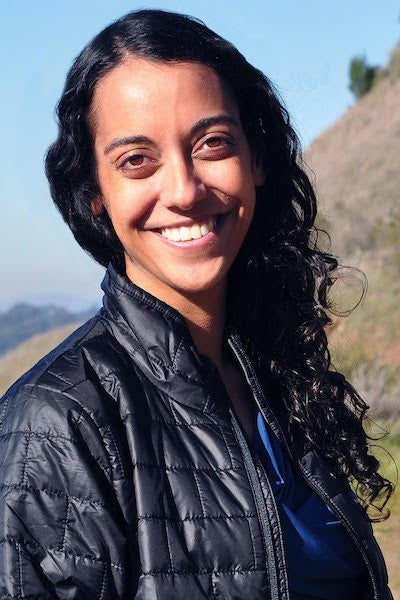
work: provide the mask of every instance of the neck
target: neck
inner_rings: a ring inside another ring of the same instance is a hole
[[[223,283],[215,288],[202,292],[198,292],[191,294],[183,294],[175,290],[169,289],[167,294],[156,294],[159,298],[175,309],[182,315],[185,320],[194,343],[199,353],[212,359],[220,371],[223,365],[223,336],[225,321],[226,285]]]
[[[179,309],[187,323],[189,331],[196,346],[200,354],[207,356],[213,360],[220,371],[223,366],[223,335],[225,323],[225,290],[221,293],[213,290],[212,292],[207,292],[204,298],[197,298],[195,303],[191,302]]]
[[[219,369],[222,365],[222,360],[223,334],[225,323],[225,285],[221,285],[209,290],[192,294],[186,294],[174,293],[163,299],[168,304],[180,312],[185,320],[194,343],[199,353],[212,359]]]
[[[155,287],[154,281],[143,275],[142,271],[132,270],[132,266],[129,261],[126,265],[126,274],[131,281],[161,300],[176,310],[182,315],[186,322],[190,333],[199,353],[212,359],[220,371],[223,367],[223,334],[225,322],[226,287],[227,283],[226,279],[221,281],[211,289],[194,292],[183,292],[168,285],[164,285],[159,281]]]

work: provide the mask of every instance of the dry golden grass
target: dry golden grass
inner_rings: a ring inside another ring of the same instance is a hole
[[[312,143],[305,154],[305,160],[315,174],[321,213],[328,224],[332,236],[334,253],[347,259],[355,252],[364,251],[372,248],[379,251],[382,247],[382,236],[378,237],[377,223],[389,224],[391,219],[399,218],[399,203],[400,173],[399,166],[400,146],[400,78],[396,80],[384,79],[365,96],[348,110],[344,116]]]
[[[16,379],[34,365],[39,359],[50,351],[74,330],[78,327],[79,324],[73,324],[68,326],[64,326],[42,334],[34,336],[0,358],[0,397]]]
[[[334,365],[357,385],[362,369],[384,369],[389,392],[393,391],[391,402],[394,410],[400,403],[397,396],[400,383],[400,162],[400,78],[387,75],[340,119],[310,146],[305,157],[315,174],[318,195],[322,212],[321,224],[327,228],[332,238],[331,251],[340,258],[340,263],[360,268],[368,277],[368,292],[363,303],[346,319],[334,318],[334,325],[328,332]],[[333,289],[334,308],[340,311],[348,309],[359,300],[360,286],[354,283],[359,279],[356,272],[347,271],[347,275],[337,282]],[[393,63],[397,70],[398,61],[394,52]]]

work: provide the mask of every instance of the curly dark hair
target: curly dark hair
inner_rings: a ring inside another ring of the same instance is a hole
[[[227,320],[236,327],[261,371],[270,381],[286,406],[292,430],[300,429],[307,442],[353,482],[365,509],[374,507],[382,519],[385,515],[384,507],[393,490],[392,484],[378,473],[379,462],[368,451],[367,437],[362,426],[367,406],[343,376],[332,369],[325,330],[330,321],[328,293],[334,281],[337,259],[317,248],[315,224],[316,200],[314,190],[301,164],[299,144],[288,115],[270,81],[247,61],[235,47],[194,18],[161,10],[140,10],[129,14],[107,27],[90,42],[76,59],[67,76],[65,87],[58,105],[59,135],[46,154],[46,171],[53,199],[79,244],[105,267],[111,262],[120,270],[124,268],[123,249],[106,211],[94,217],[90,203],[99,193],[90,124],[90,111],[95,85],[106,73],[132,55],[163,61],[193,61],[210,67],[230,86],[237,102],[243,127],[254,156],[264,167],[267,181],[257,192],[255,213],[249,232],[230,273],[229,282]]]

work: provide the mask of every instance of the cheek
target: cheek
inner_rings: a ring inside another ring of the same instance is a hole
[[[144,221],[149,210],[149,203],[146,202],[146,195],[135,193],[133,186],[115,186],[109,187],[105,186],[102,188],[103,194],[103,202],[105,207],[116,230],[118,229],[122,230],[130,228]]]
[[[253,175],[251,169],[245,165],[239,163],[232,168],[232,165],[217,165],[204,176],[203,180],[210,189],[213,188],[217,190],[225,196],[227,200],[233,202],[240,211],[245,210],[253,211],[255,203],[256,190]]]
[[[256,189],[253,178],[251,173],[243,173],[241,179],[237,181],[238,190],[238,194],[241,200],[241,204],[243,211],[247,213],[251,218],[254,212],[256,199]]]
[[[256,189],[254,175],[252,171],[250,163],[248,164],[246,160],[243,160],[236,165],[236,168],[225,174],[225,180],[232,191],[236,195],[241,199],[243,203],[247,203],[252,204],[254,201]]]

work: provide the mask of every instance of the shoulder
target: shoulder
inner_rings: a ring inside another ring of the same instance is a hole
[[[93,318],[78,329],[59,345],[43,358],[13,384],[0,401],[0,434],[11,432],[22,427],[30,429],[35,427],[32,420],[39,426],[41,420],[48,422],[51,412],[59,412],[61,407],[79,410],[77,397],[73,400],[71,393],[73,388],[85,380],[83,359],[85,343],[99,335],[97,319]],[[42,412],[46,406],[46,417]],[[53,405],[55,411],[50,411]]]
[[[38,573],[28,565],[37,563],[52,582],[55,576],[52,565],[56,562],[66,581],[85,582],[90,576],[100,578],[107,565],[117,565],[117,573],[122,572],[119,562],[126,552],[126,533],[121,530],[121,513],[129,523],[129,501],[132,497],[132,471],[123,419],[118,401],[110,392],[109,378],[123,367],[125,359],[121,350],[99,319],[94,318],[76,331],[14,384],[0,402],[0,594],[3,582],[2,576],[22,560],[34,581]],[[11,553],[10,565],[6,564]]]
[[[76,330],[16,381],[0,400],[0,435],[22,423],[29,427],[32,425],[31,418],[38,424],[42,416],[42,410],[46,408],[46,423],[52,414],[57,419],[58,415],[66,416],[66,411],[78,416],[84,411],[101,421],[101,411],[103,403],[99,406],[98,401],[102,393],[103,384],[115,373],[120,372],[127,368],[128,356],[97,315]]]
[[[118,471],[123,471],[123,466],[112,459],[124,453],[124,413],[128,409],[120,404],[115,382],[121,380],[121,374],[127,371],[127,357],[100,320],[95,316],[76,331],[25,374],[9,389],[0,402],[0,471],[3,484],[23,483],[48,489],[59,486],[70,489],[72,480],[78,491],[86,495],[84,478],[80,482],[74,475],[73,468],[88,468],[96,462],[108,479],[118,479]]]

